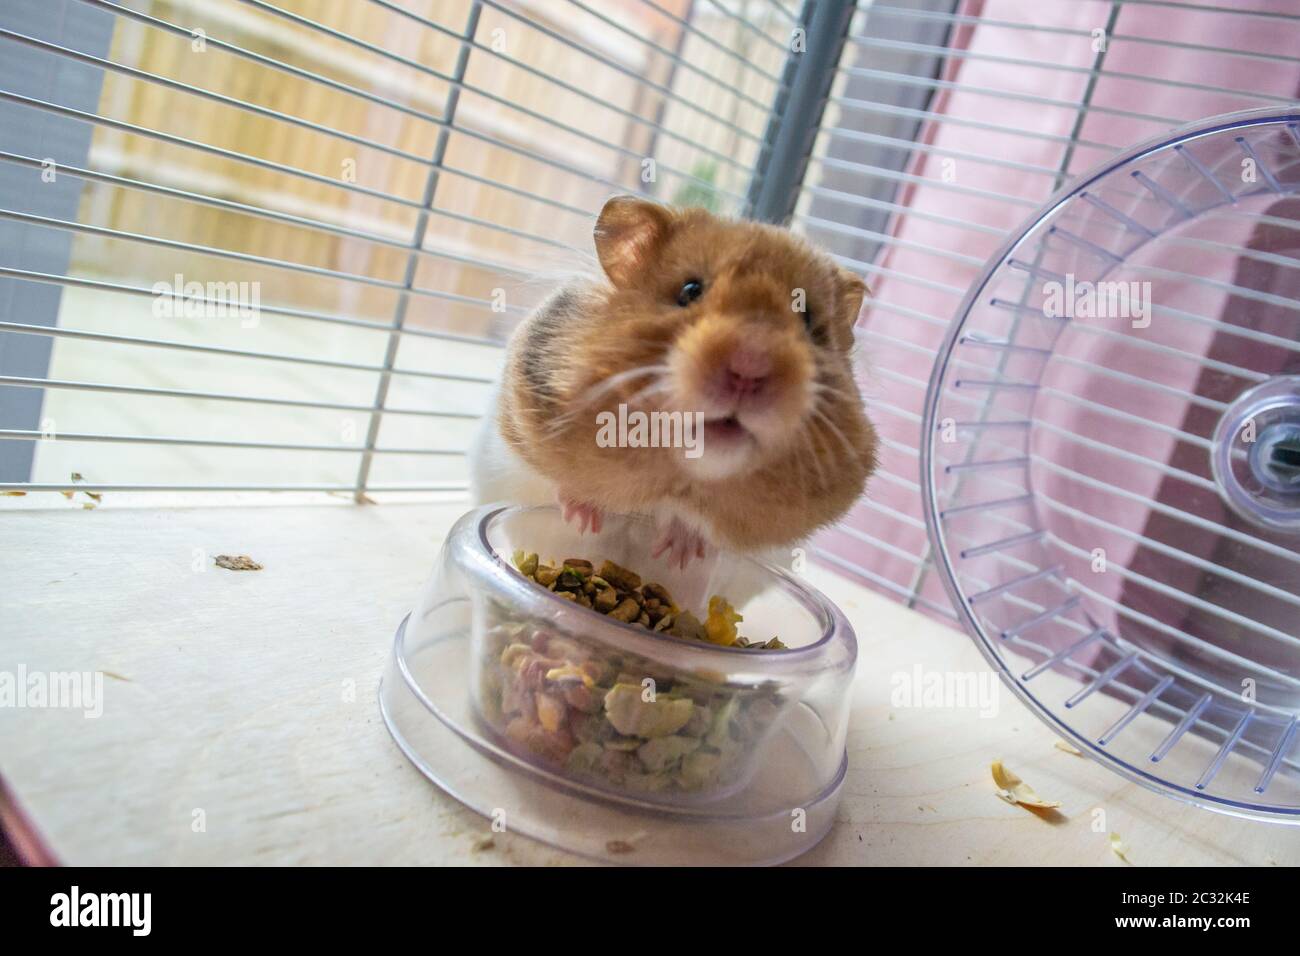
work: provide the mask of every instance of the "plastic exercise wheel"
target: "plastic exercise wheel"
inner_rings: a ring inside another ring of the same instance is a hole
[[[1154,790],[1226,812],[1300,824],[1300,766],[1296,732],[1300,685],[1300,112],[1269,110],[1220,116],[1145,143],[1081,177],[1047,203],[996,255],[967,294],[936,362],[927,397],[921,461],[923,494],[936,565],[963,621],[1008,686],[1048,724],[1095,759]]]

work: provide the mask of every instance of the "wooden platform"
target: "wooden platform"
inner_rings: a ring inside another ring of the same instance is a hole
[[[442,864],[564,864],[582,861],[522,837],[489,832],[488,824],[417,775],[391,741],[377,713],[376,688],[393,632],[429,572],[441,538],[465,504],[298,505],[156,509],[105,507],[96,510],[11,508],[0,503],[0,670],[104,671],[104,710],[97,720],[69,710],[0,708],[0,772],[54,854],[67,863],[102,864]],[[850,742],[850,775],[838,825],[800,864],[1032,864],[1121,866],[1107,834],[1120,833],[1134,865],[1300,864],[1297,831],[1215,814],[1156,795],[1054,745],[1057,738],[1000,686],[996,716],[981,717],[978,710],[891,707],[891,675],[924,669],[984,673],[986,666],[970,639],[816,567],[809,577],[844,608],[862,643]],[[1063,802],[1059,816],[1049,821],[997,799],[988,769],[999,758],[1044,796]],[[218,553],[248,554],[265,566],[259,573],[217,570],[210,559]]]

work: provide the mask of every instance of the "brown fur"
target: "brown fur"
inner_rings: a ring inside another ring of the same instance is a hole
[[[571,284],[524,321],[512,341],[501,395],[499,427],[506,440],[530,466],[556,483],[564,494],[612,512],[651,511],[676,508],[700,518],[713,542],[744,551],[789,544],[840,518],[860,495],[876,464],[877,434],[865,414],[851,368],[852,329],[866,288],[861,280],[786,230],[767,225],[723,219],[702,210],[674,210],[620,196],[607,203],[596,228],[596,248],[609,281]],[[600,448],[595,441],[595,414],[627,402],[631,408],[699,408],[707,399],[711,377],[738,344],[760,347],[772,360],[770,428],[744,472],[705,481],[685,468],[680,450],[657,448]],[[647,364],[668,366],[676,403],[661,406],[662,395],[632,401],[653,379],[647,375],[601,391],[610,377]],[[700,300],[683,309],[676,300],[684,281],[702,279],[706,290]],[[791,308],[793,289],[804,288],[812,325]],[[811,412],[816,404],[834,427]]]

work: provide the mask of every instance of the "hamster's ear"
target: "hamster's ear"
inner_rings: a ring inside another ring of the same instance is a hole
[[[614,196],[606,202],[598,218],[594,233],[594,242],[599,260],[605,272],[613,284],[620,287],[630,284],[654,257],[667,237],[672,219],[671,211],[659,204],[628,195]]]
[[[837,267],[836,281],[839,294],[839,318],[845,326],[851,329],[856,322],[866,295],[870,294],[870,290],[860,276],[842,267]]]

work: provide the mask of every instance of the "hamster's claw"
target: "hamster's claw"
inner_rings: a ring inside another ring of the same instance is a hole
[[[560,495],[559,502],[562,508],[563,519],[567,523],[576,519],[580,534],[585,534],[589,527],[593,534],[600,532],[603,525],[603,511],[598,507],[587,502],[583,502]]]
[[[680,519],[674,518],[666,528],[662,529],[652,548],[652,558],[658,558],[667,552],[669,565],[684,570],[694,558],[704,559],[706,555],[706,544],[704,538],[695,530],[685,525]]]

